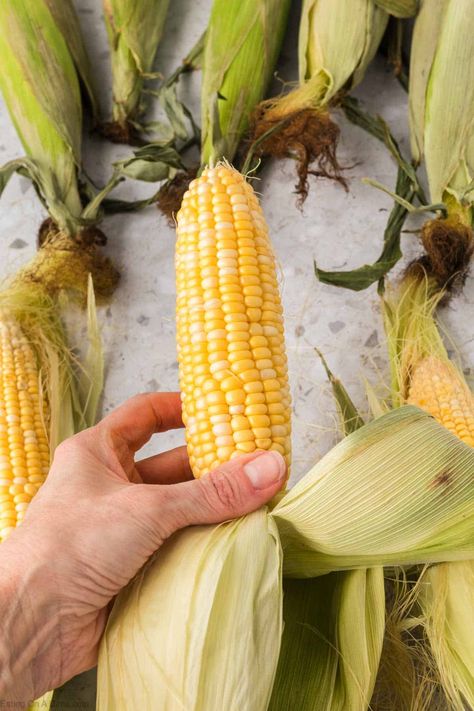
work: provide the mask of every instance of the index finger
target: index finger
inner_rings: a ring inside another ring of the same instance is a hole
[[[147,443],[153,434],[183,427],[180,393],[173,392],[167,393],[146,393],[138,395],[128,400],[103,419],[97,426],[102,433],[111,438],[112,442],[116,445],[126,446],[128,450],[134,453]]]

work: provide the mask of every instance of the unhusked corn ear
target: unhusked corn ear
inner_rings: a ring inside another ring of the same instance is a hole
[[[177,281],[177,335],[180,382],[187,442],[191,466],[196,477],[240,454],[272,449],[281,453],[290,464],[290,419],[291,407],[284,339],[283,318],[274,257],[264,217],[254,190],[239,172],[224,164],[204,170],[200,178],[190,184],[177,217],[176,277]]]
[[[474,397],[464,381],[451,364],[435,356],[429,356],[421,360],[414,370],[411,379],[407,402],[417,406],[431,414],[439,423],[443,425],[467,444],[474,447]]]
[[[0,540],[4,540],[15,527],[22,521],[29,503],[45,479],[49,468],[50,458],[46,427],[49,416],[47,405],[41,397],[38,367],[34,352],[18,323],[11,317],[0,312]]]

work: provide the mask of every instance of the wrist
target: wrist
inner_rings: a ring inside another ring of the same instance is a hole
[[[24,703],[37,697],[56,686],[61,676],[61,616],[56,592],[57,586],[47,556],[34,550],[24,532],[19,528],[0,548],[0,608],[2,612],[2,637],[0,641],[0,699]]]

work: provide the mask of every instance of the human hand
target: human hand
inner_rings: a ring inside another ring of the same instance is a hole
[[[246,514],[260,507],[278,492],[285,480],[286,470],[283,458],[277,452],[257,452],[237,458],[198,480],[192,479],[185,446],[135,463],[135,454],[155,433],[182,427],[180,398],[178,393],[137,395],[106,417],[97,425],[69,439],[57,448],[48,478],[30,505],[23,523],[0,548],[0,579],[9,580],[11,589],[5,590],[0,581],[0,603],[5,611],[4,641],[10,648],[5,652],[0,642],[0,697],[14,700],[35,698],[96,664],[99,642],[104,630],[111,601],[169,536],[180,528],[190,525],[215,523]]]

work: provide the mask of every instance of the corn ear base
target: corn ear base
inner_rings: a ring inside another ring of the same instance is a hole
[[[474,557],[474,539],[473,493],[471,479],[474,463],[474,451],[438,424],[428,414],[410,406],[405,406],[378,418],[343,440],[288,492],[271,513],[278,527],[284,551],[284,574],[291,577],[311,577],[338,570],[387,565],[417,564],[451,560],[465,560]]]
[[[153,559],[116,599],[100,649],[98,675],[98,709],[109,711],[129,707],[151,711],[158,708],[162,711],[174,711],[179,708],[206,711],[219,708],[263,711],[267,708],[277,666],[281,634],[281,551],[276,529],[263,509],[241,519],[217,526],[193,527],[180,531],[164,544]]]
[[[130,121],[137,121],[143,111],[143,86],[146,75],[152,72],[155,55],[162,36],[170,0],[136,0],[132,2],[125,0],[103,0],[104,14],[111,53],[113,84],[113,118],[119,125],[124,126]]]
[[[205,40],[202,70],[203,74],[201,98],[202,116],[202,139],[201,160],[202,166],[213,163],[223,158],[232,161],[241,138],[249,126],[249,117],[263,98],[276,64],[286,26],[290,4],[289,0],[214,0]]]

